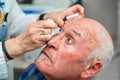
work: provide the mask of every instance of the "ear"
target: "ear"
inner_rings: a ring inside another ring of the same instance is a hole
[[[93,61],[92,64],[87,65],[85,69],[83,69],[85,70],[81,72],[80,77],[83,78],[89,78],[97,74],[102,68],[102,62],[100,61]]]

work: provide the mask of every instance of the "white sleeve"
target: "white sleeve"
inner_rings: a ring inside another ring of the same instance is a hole
[[[14,0],[10,1],[12,0],[7,0],[8,2],[6,3],[10,6],[8,6],[8,12],[9,10],[7,19],[8,23],[8,29],[7,36],[14,37],[18,35],[20,33],[27,27],[28,27],[28,25],[32,22],[36,21],[38,16],[40,15],[36,14],[38,15],[34,14],[28,15],[24,14],[22,10],[16,1],[17,0]]]
[[[8,74],[6,62],[3,54],[1,42],[0,43],[0,79],[4,79],[8,77]]]

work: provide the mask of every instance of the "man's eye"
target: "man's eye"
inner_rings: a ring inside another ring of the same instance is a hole
[[[73,39],[70,37],[67,38],[67,43],[69,44],[73,44]]]

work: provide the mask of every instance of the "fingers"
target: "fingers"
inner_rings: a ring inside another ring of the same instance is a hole
[[[72,15],[76,13],[80,13],[78,14],[82,17],[84,14],[84,8],[81,6],[77,4],[78,5],[75,5],[67,9],[60,11],[49,13],[47,13],[44,17],[44,19],[53,19],[58,26],[63,26],[64,24],[65,19],[66,21],[66,17]]]
[[[39,43],[43,42],[42,43],[47,41],[52,37],[51,33],[52,35],[52,29],[44,29],[42,28],[40,32],[36,34],[33,35],[33,39],[36,39],[35,42]]]
[[[41,35],[39,38],[40,43],[41,41],[44,42],[45,42],[51,39],[52,36],[50,35]]]
[[[55,23],[59,26],[62,26],[64,24],[64,20],[62,19],[64,19],[66,14],[64,14],[64,10],[60,11],[48,13],[44,16],[44,19],[53,19]]]
[[[34,25],[33,23],[29,29],[28,27],[27,34],[31,40],[32,41],[36,43],[40,43],[40,41],[43,42],[45,42],[51,38],[52,30],[57,27],[57,25],[54,21],[49,19],[50,20],[45,20],[34,22]]]
[[[59,19],[59,15],[57,19],[55,19],[55,21],[58,25],[60,27],[64,25],[64,21],[62,17],[62,20],[60,17]]]
[[[79,16],[83,16],[84,14],[84,8],[81,6],[77,4],[78,5],[75,5],[71,7],[66,10],[65,9],[65,14],[68,14],[65,16],[69,16],[76,13],[79,13]]]
[[[22,32],[19,36],[18,35],[16,39],[18,43],[19,45],[20,43],[21,48],[24,52],[36,49],[45,44],[47,40],[48,41],[52,36],[51,37],[52,29],[53,29],[58,26],[57,25],[57,24],[52,21],[48,20],[41,20],[43,21],[39,21],[31,23],[27,29],[26,27],[26,31],[25,29],[23,33]]]
[[[53,29],[57,27],[57,25],[53,20],[47,19],[49,20],[45,20],[37,21],[36,25],[41,28],[46,28]]]
[[[49,40],[51,39],[52,35],[47,34],[49,35],[42,35],[36,34],[38,35],[34,35],[33,38],[34,42],[39,44],[40,43],[45,43]]]
[[[44,35],[51,34],[52,33],[52,29],[42,29],[44,28],[40,29],[40,35]]]
[[[79,12],[80,15],[84,15],[84,8],[81,6],[77,4],[78,5],[73,6],[74,9],[74,7],[77,8],[73,10],[75,10],[75,12]]]

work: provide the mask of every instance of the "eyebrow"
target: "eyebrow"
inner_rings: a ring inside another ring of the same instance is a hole
[[[81,37],[81,34],[78,32],[74,30],[72,30],[73,33],[79,37]]]

